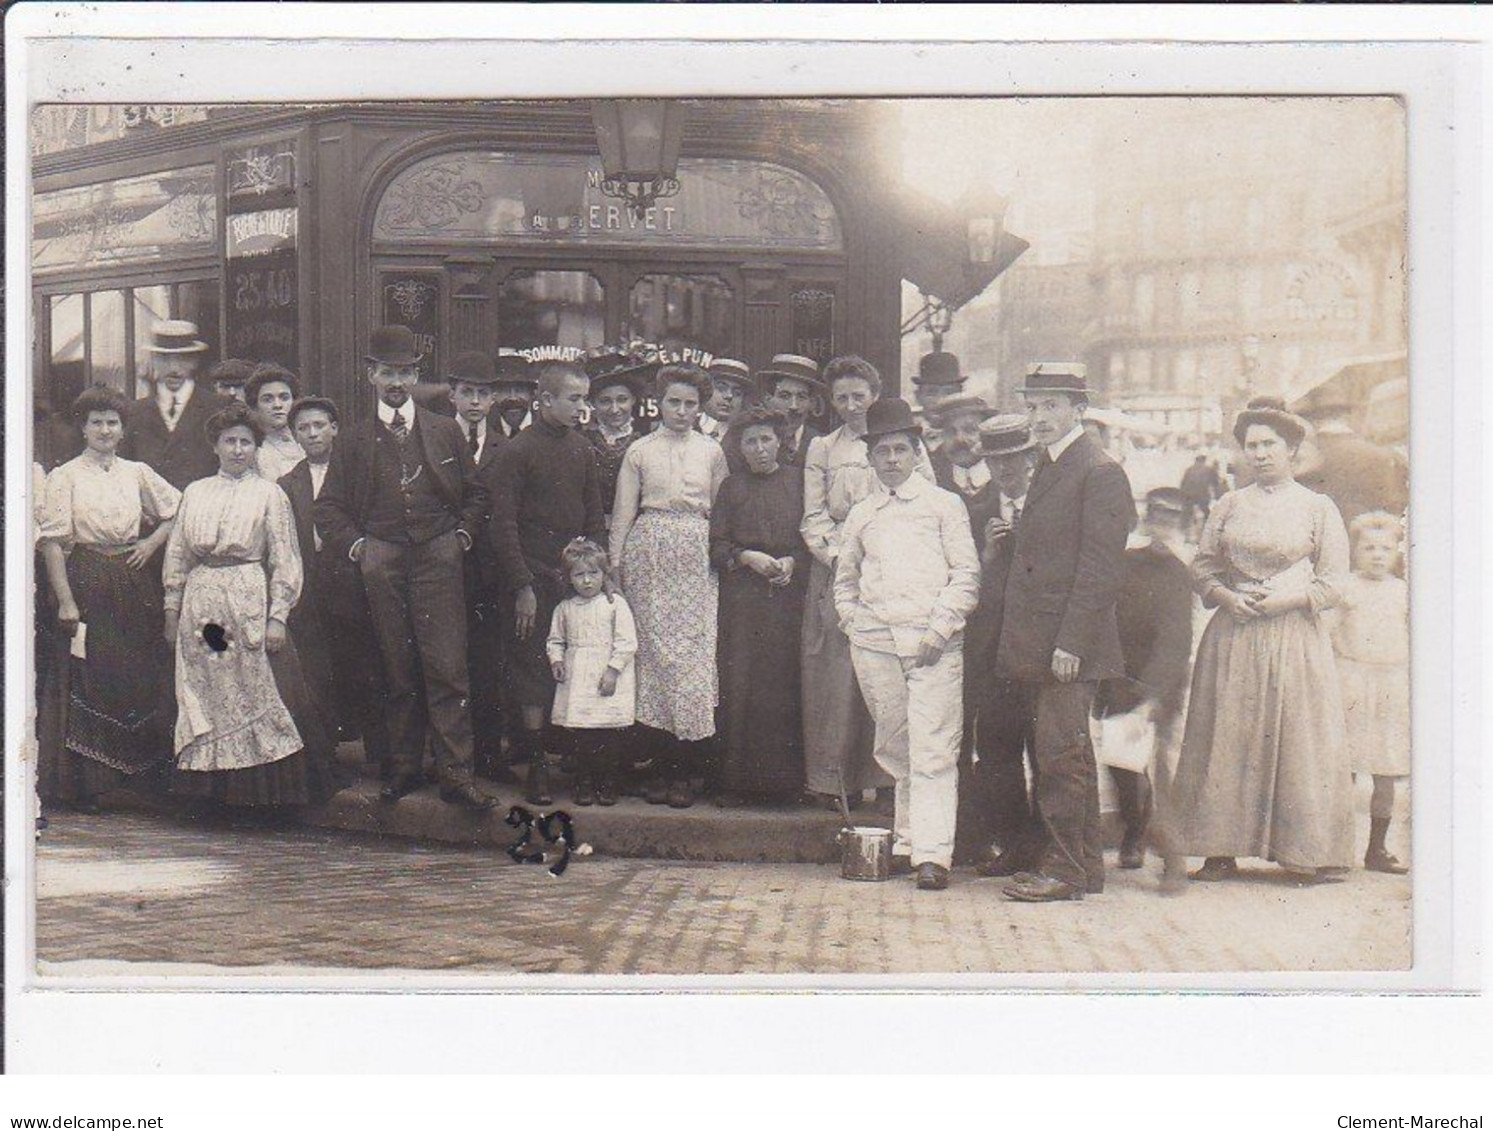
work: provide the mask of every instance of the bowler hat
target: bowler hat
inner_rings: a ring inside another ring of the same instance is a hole
[[[447,379],[450,384],[465,383],[472,385],[489,386],[497,384],[499,380],[492,359],[482,351],[468,350],[457,354],[450,363]]]
[[[159,354],[184,354],[208,352],[209,346],[198,338],[198,327],[195,322],[184,320],[163,320],[153,326],[151,332],[151,341],[147,348],[149,352]]]
[[[423,356],[416,347],[413,332],[409,327],[397,324],[375,328],[371,336],[366,361],[400,366],[417,365]]]
[[[1148,491],[1145,498],[1147,512],[1156,511],[1185,514],[1192,510],[1192,503],[1179,489],[1172,487],[1161,487]]]
[[[995,415],[996,410],[992,408],[978,395],[959,395],[939,401],[925,409],[925,415],[936,424],[940,424],[964,413],[977,413],[983,418]]]
[[[1020,391],[1024,394],[1049,393],[1062,393],[1087,397],[1088,391],[1085,366],[1077,362],[1046,361],[1031,363],[1026,370],[1024,385]]]
[[[873,403],[866,413],[866,429],[861,438],[869,444],[881,436],[901,432],[921,436],[922,430],[907,402],[900,398],[884,398]]]
[[[819,367],[811,358],[787,353],[774,355],[769,365],[757,372],[756,379],[759,391],[764,398],[770,394],[777,379],[787,378],[801,382],[818,395],[828,391],[819,377]]]
[[[913,378],[913,383],[920,386],[925,385],[959,387],[965,383],[965,377],[961,373],[959,360],[956,355],[939,350],[920,357],[918,374]]]
[[[590,383],[590,393],[593,397],[604,388],[614,385],[625,385],[639,398],[647,395],[649,383],[661,366],[658,362],[638,354],[610,348],[602,348],[589,355],[583,363],[583,368]]]
[[[1012,413],[993,416],[981,422],[979,428],[982,452],[986,456],[998,456],[1016,454],[1032,450],[1037,446],[1037,442],[1031,438],[1029,421],[1025,415]]]
[[[537,386],[537,378],[534,374],[532,361],[523,354],[509,348],[500,348],[496,360],[497,379],[499,383],[524,383]]]

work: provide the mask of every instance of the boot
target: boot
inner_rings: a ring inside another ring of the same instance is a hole
[[[597,804],[604,807],[609,807],[617,804],[619,797],[617,778],[616,773],[603,774],[597,781],[595,799]]]
[[[531,762],[525,798],[531,804],[542,806],[552,805],[554,800],[551,788],[550,771],[547,759],[541,754]]]
[[[574,793],[574,803],[578,806],[587,807],[596,803],[597,797],[592,778],[588,775],[582,775],[577,778]]]

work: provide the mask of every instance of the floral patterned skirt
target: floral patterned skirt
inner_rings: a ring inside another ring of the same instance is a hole
[[[637,654],[637,722],[666,731],[687,742],[714,736],[718,696],[717,649],[718,578],[709,565],[709,521],[700,515],[650,510],[644,511],[628,534],[621,561],[623,590],[635,616],[639,644]]]

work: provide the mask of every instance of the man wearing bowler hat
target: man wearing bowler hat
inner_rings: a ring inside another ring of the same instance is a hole
[[[380,796],[390,803],[420,787],[427,718],[422,718],[420,689],[435,746],[441,799],[482,811],[497,803],[475,780],[464,586],[465,559],[481,533],[488,511],[488,495],[477,481],[467,436],[455,420],[419,408],[411,400],[420,358],[410,329],[396,325],[375,329],[367,357],[367,379],[379,396],[375,414],[336,446],[313,514],[327,550],[344,554],[359,567],[384,662],[393,771]]]
[[[1027,776],[1032,736],[1029,684],[997,679],[994,674],[1005,588],[1013,557],[1012,531],[1024,508],[1038,448],[1025,414],[1002,414],[981,421],[978,440],[991,477],[971,515],[982,566],[981,600],[969,623],[966,636],[966,738],[962,753],[956,857],[974,861],[983,876],[1008,876],[1037,866],[1044,840]],[[971,749],[978,749],[978,763],[970,758]]]
[[[1352,426],[1354,407],[1343,393],[1318,388],[1302,399],[1296,410],[1314,426],[1311,438],[1302,455],[1307,456],[1297,480],[1303,485],[1334,500],[1346,524],[1368,511],[1383,510],[1395,515],[1403,515],[1409,502],[1408,468],[1393,450],[1375,443],[1358,434]]]
[[[964,395],[966,379],[962,373],[958,356],[941,350],[936,350],[920,357],[918,372],[913,378],[916,399],[926,418],[925,439],[930,453],[936,453],[942,446],[943,436],[933,416],[935,410],[944,402]]]
[[[1037,805],[1049,839],[1038,871],[1018,873],[1004,890],[1009,899],[1030,902],[1074,900],[1103,891],[1104,873],[1096,765],[1088,724],[1099,681],[1124,675],[1116,611],[1127,538],[1136,518],[1131,486],[1122,468],[1084,431],[1081,421],[1089,398],[1084,367],[1078,363],[1044,362],[1029,366],[1022,391],[1033,436],[1043,447],[1021,516],[1015,525],[996,656],[996,677],[1025,683],[1033,698],[1031,714],[1038,776]]]
[[[803,468],[809,441],[821,433],[808,420],[822,407],[826,389],[820,378],[818,365],[811,358],[790,354],[779,354],[755,376],[760,399],[769,407],[783,413],[788,419],[792,429],[779,460],[781,465]]]
[[[217,455],[203,428],[208,418],[231,402],[210,389],[198,387],[208,345],[199,339],[197,324],[180,319],[158,322],[151,330],[149,377],[152,392],[130,406],[119,456],[146,463],[180,491],[192,481],[217,474]]]
[[[973,395],[960,395],[941,401],[925,413],[925,420],[943,435],[943,444],[929,457],[937,484],[960,497],[969,511],[977,549],[983,548],[986,521],[992,516],[991,508],[996,491],[991,485],[992,475],[983,454],[980,427],[982,421],[996,414],[981,397]]]
[[[531,423],[537,387],[537,368],[526,356],[512,349],[500,348],[494,367],[497,377],[494,412],[497,427],[504,438],[512,439]]]
[[[498,563],[485,523],[473,551],[466,556],[467,645],[475,767],[479,774],[502,781],[511,776],[501,756],[503,670],[499,605],[502,587]],[[490,500],[496,495],[498,457],[507,440],[491,413],[498,400],[499,377],[492,360],[483,352],[471,350],[458,353],[451,361],[447,377],[451,402],[475,468],[475,478]]]
[[[849,639],[856,678],[875,722],[875,758],[895,780],[893,860],[898,870],[916,869],[919,890],[941,890],[947,886],[954,851],[959,759],[963,717],[963,628],[978,599],[979,565],[965,509],[957,498],[916,474],[921,430],[905,400],[893,398],[872,403],[867,413],[864,441],[882,489],[855,504],[845,521],[834,583],[835,610]]]

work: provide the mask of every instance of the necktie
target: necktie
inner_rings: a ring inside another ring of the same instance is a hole
[[[468,437],[469,449],[475,460],[479,450],[478,422],[468,422]]]
[[[181,407],[179,394],[173,394],[171,404],[168,411],[167,423],[173,428],[177,422]]]
[[[401,414],[396,413],[389,426],[390,430],[398,442],[402,445],[408,438],[408,427]]]
[[[1010,522],[1013,527],[1018,522],[1021,515],[1021,506],[1013,504],[1011,507],[1011,513]]]

